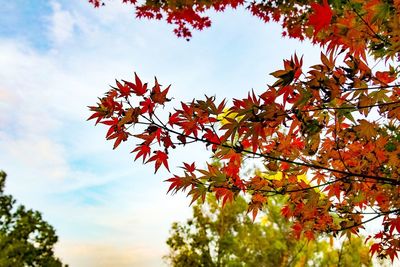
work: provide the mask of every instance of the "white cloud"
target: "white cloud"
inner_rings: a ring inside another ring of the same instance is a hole
[[[59,45],[67,41],[73,37],[74,27],[76,23],[76,19],[74,17],[70,12],[63,10],[60,3],[55,1],[51,1],[51,6],[53,10],[51,17],[49,18],[50,22],[49,32],[51,40],[57,45]]]
[[[44,176],[53,179],[64,179],[68,169],[66,161],[62,156],[64,154],[63,147],[47,139],[23,138],[25,139],[9,140],[5,140],[8,144],[0,149],[6,154],[8,158],[17,159],[19,160],[14,163],[28,169],[38,169],[45,170]]]

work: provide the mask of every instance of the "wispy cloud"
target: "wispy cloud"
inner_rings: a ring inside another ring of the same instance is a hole
[[[51,1],[51,6],[53,11],[49,19],[50,21],[49,29],[49,33],[51,38],[56,44],[60,44],[65,42],[72,38],[74,31],[74,27],[76,23],[76,20],[71,13],[61,8],[61,4],[55,1]]]

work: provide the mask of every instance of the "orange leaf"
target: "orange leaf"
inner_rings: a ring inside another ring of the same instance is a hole
[[[151,99],[154,103],[157,103],[162,105],[166,102],[170,101],[171,100],[166,97],[170,87],[169,85],[164,91],[161,91],[161,87],[156,78],[155,79],[155,85],[152,90],[150,95]]]
[[[234,195],[232,191],[228,189],[224,188],[214,188],[215,194],[215,195],[217,199],[218,200],[222,198],[222,207],[226,206],[225,205],[228,201],[231,202],[233,201],[233,197]]]
[[[358,133],[359,136],[368,139],[368,140],[377,135],[376,126],[372,123],[371,123],[364,119],[362,119],[357,121],[360,123],[355,127],[354,128]]]

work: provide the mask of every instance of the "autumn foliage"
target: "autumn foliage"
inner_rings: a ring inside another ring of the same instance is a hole
[[[152,84],[145,83],[135,74],[134,81],[119,81],[90,109],[93,113],[90,118],[109,127],[106,138],[114,141],[114,148],[127,139],[134,140],[133,154],[136,160],[140,159],[145,163],[154,163],[156,172],[162,166],[169,170],[168,161],[176,148],[195,142],[204,144],[221,164],[217,166],[207,162],[205,169],[192,163],[183,163],[183,172],[168,178],[170,192],[186,191],[193,201],[211,192],[224,203],[231,201],[241,192],[251,195],[248,211],[254,215],[266,205],[269,196],[280,194],[289,196],[289,202],[282,208],[282,215],[294,221],[293,234],[311,239],[316,232],[351,235],[358,233],[366,222],[382,218],[382,229],[371,236],[375,240],[370,253],[394,259],[400,249],[400,122],[400,89],[399,80],[400,40],[400,1],[356,1],[338,0],[317,2],[295,1],[265,1],[248,3],[243,1],[148,1],[142,4],[129,0],[136,8],[138,17],[162,19],[177,25],[175,32],[178,36],[190,38],[192,29],[200,30],[211,25],[211,20],[203,13],[210,9],[222,11],[226,8],[244,5],[254,15],[267,22],[271,19],[282,24],[284,36],[310,40],[323,48],[319,63],[304,70],[302,58],[296,55],[283,61],[283,68],[270,74],[275,78],[275,82],[260,93],[250,92],[243,98],[218,100],[213,96],[182,104],[173,108],[165,121],[162,116],[170,99],[168,94],[170,87],[163,86],[156,80]],[[261,170],[249,176],[243,171],[248,161],[259,162]],[[386,64],[378,70],[374,70],[375,60]],[[89,0],[97,6],[101,1]],[[308,179],[298,179],[306,175]]]

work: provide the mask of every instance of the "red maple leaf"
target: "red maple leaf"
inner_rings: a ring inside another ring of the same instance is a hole
[[[337,197],[337,199],[340,199],[341,189],[340,190],[340,185],[336,183],[334,184],[328,185],[324,191],[328,191],[328,197],[334,196],[333,195]]]
[[[150,150],[150,148],[146,143],[135,148],[131,153],[136,152],[137,152],[137,154],[134,160],[136,161],[136,160],[142,156],[143,158],[143,162],[146,158],[146,157],[150,155],[151,148]]]
[[[144,95],[147,91],[147,83],[143,84],[140,79],[135,72],[135,83],[130,82],[126,81],[124,81],[133,91],[137,96],[141,96]]]
[[[167,192],[167,194],[172,190],[174,191],[172,192],[177,192],[182,186],[182,180],[180,176],[174,175],[175,176],[164,181],[167,181],[171,183],[171,184]]]
[[[286,218],[288,218],[292,215],[290,214],[292,213],[290,208],[289,205],[284,205],[281,210],[281,214]]]
[[[110,126],[109,129],[106,134],[106,138],[107,138],[113,134],[115,132],[120,130],[120,126],[119,128],[118,125],[119,119],[117,117],[113,117],[109,120],[103,121],[100,123]]]
[[[190,164],[183,162],[184,166],[183,168],[182,166],[183,169],[191,173],[192,173],[196,170],[195,163],[194,161],[192,164]]]
[[[180,117],[180,113],[178,112],[176,112],[173,114],[170,113],[168,123],[170,125],[173,127],[174,124],[178,124],[183,120]]]
[[[381,247],[380,243],[375,243],[371,246],[370,251],[370,252],[372,256],[377,252],[379,253],[380,250],[381,252]]]
[[[123,86],[117,79],[116,82],[118,89],[120,93],[120,96],[125,97],[129,97],[130,95],[130,89],[128,85],[125,83]]]
[[[140,102],[141,109],[140,110],[141,114],[143,114],[147,112],[151,114],[154,110],[155,104],[150,98],[145,98],[145,100]]]
[[[154,152],[156,154],[149,158],[149,159],[146,163],[153,161],[155,161],[155,174],[157,171],[161,165],[162,164],[166,167],[169,172],[168,161],[168,156],[166,153],[159,150]]]
[[[328,0],[323,0],[323,5],[317,4],[318,3],[313,3],[312,2],[311,7],[314,11],[314,13],[309,16],[309,22],[308,24],[314,27],[314,36],[316,36],[318,32],[322,29],[327,27],[330,23],[332,18],[333,13],[327,1]]]
[[[377,83],[381,83],[382,85],[386,85],[396,80],[396,77],[390,74],[391,73],[387,71],[385,72],[377,71],[376,74]]]
[[[392,234],[395,228],[399,234],[400,232],[400,217],[398,217],[393,219],[392,219],[390,224],[391,224],[390,228],[389,232],[390,230],[390,234]]]
[[[295,235],[296,239],[299,239],[301,235],[303,229],[303,225],[302,227],[301,223],[297,222],[292,226],[293,234]]]
[[[218,201],[219,200],[222,198],[222,207],[224,207],[227,202],[231,203],[232,202],[234,197],[234,193],[230,190],[225,188],[214,188],[215,195]]]
[[[117,148],[121,141],[126,141],[128,137],[128,135],[125,131],[121,130],[119,131],[117,131],[107,137],[107,140],[116,139],[114,144],[113,149]]]

